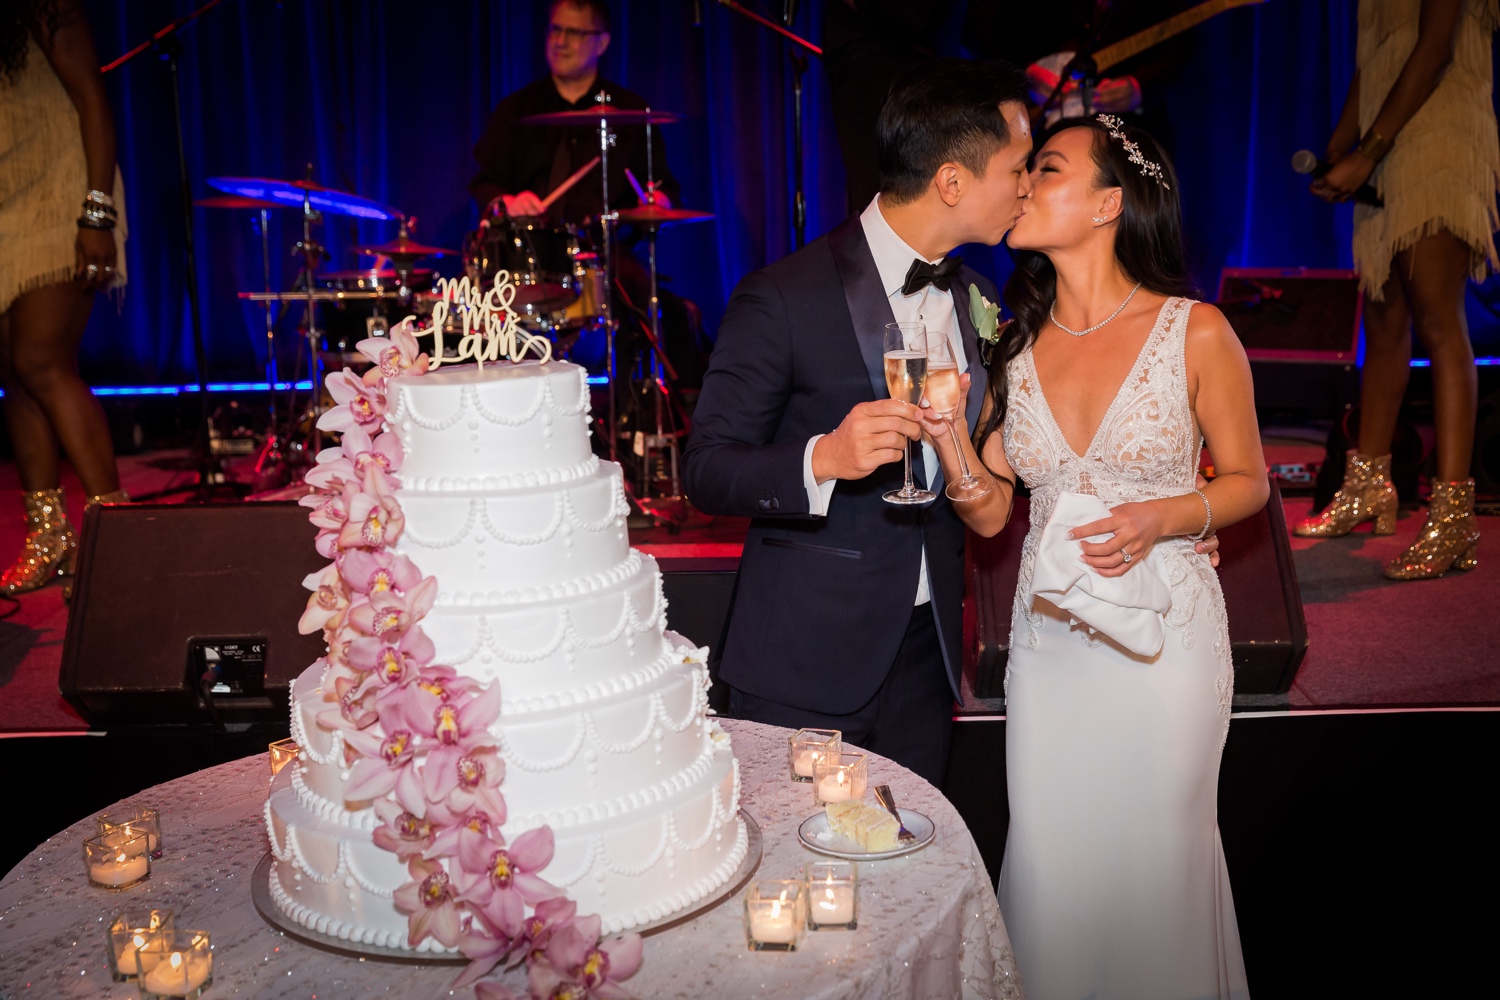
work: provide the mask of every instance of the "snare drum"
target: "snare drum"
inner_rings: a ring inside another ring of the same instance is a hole
[[[580,294],[575,282],[573,258],[580,252],[577,231],[573,225],[550,225],[538,220],[512,219],[491,219],[488,224],[469,236],[464,245],[466,270],[472,282],[488,287],[498,271],[508,270],[518,290],[512,304],[517,312],[527,317],[538,317],[565,309]]]

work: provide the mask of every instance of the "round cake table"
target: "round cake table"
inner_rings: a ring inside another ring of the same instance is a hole
[[[251,898],[250,874],[268,848],[262,817],[270,770],[263,754],[202,771],[143,791],[121,805],[156,807],[162,815],[164,854],[147,881],[128,890],[110,893],[88,885],[80,842],[95,831],[92,815],[49,839],[0,880],[0,998],[135,998],[135,984],[111,982],[105,951],[106,928],[114,915],[125,908],[171,908],[180,926],[208,930],[214,939],[213,983],[206,997],[296,998],[388,996],[405,998],[446,996],[457,966],[408,964],[340,956],[284,935],[258,915]],[[645,937],[645,964],[624,986],[640,998],[887,998],[1020,997],[1022,993],[996,898],[971,835],[953,807],[931,785],[887,759],[871,756],[870,784],[889,783],[900,804],[930,816],[937,834],[929,846],[901,858],[860,864],[859,924],[857,930],[809,932],[796,953],[753,953],[746,948],[739,893],[687,923]],[[817,857],[797,840],[798,824],[815,811],[810,786],[787,779],[787,729],[724,719],[740,764],[743,807],[763,830],[764,854],[755,878],[794,877],[799,866]],[[524,994],[523,978],[507,980]]]

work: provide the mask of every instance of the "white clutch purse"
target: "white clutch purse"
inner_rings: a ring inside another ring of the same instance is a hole
[[[1031,583],[1031,597],[1041,596],[1093,630],[1104,634],[1132,653],[1149,657],[1159,652],[1164,640],[1163,615],[1171,609],[1171,597],[1164,562],[1158,548],[1120,577],[1102,577],[1082,559],[1080,540],[1065,537],[1072,528],[1108,517],[1110,509],[1097,497],[1073,493],[1061,493],[1041,536]],[[1107,534],[1087,538],[1092,542],[1106,541],[1111,536]]]

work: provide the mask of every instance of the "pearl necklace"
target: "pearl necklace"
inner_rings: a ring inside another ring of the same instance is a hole
[[[1060,323],[1055,316],[1055,304],[1049,308],[1049,318],[1053,324],[1063,331],[1077,338],[1098,330],[1109,323],[1121,313],[1142,285],[1138,282],[1119,307],[1104,320],[1099,323],[1081,330],[1073,330]]]

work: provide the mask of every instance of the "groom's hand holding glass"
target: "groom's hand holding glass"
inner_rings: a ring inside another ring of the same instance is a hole
[[[851,409],[837,428],[819,439],[813,447],[812,464],[814,478],[820,484],[834,479],[853,480],[865,478],[884,465],[903,461],[907,441],[920,441],[922,432],[918,407],[899,400],[886,398],[858,404]]]

